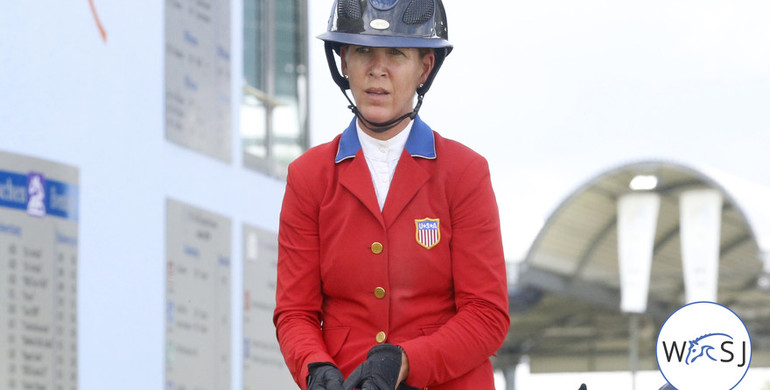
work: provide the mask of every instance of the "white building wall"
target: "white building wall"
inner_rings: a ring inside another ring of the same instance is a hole
[[[164,1],[92,1],[107,36],[103,41],[88,1],[63,2],[45,1],[39,2],[0,1],[0,150],[59,162],[77,167],[80,174],[79,297],[79,390],[109,389],[113,390],[164,389],[165,285],[165,204],[168,197],[229,217],[232,223],[232,389],[242,389],[242,267],[243,251],[242,226],[246,224],[276,233],[284,183],[242,167],[237,126],[241,95],[241,3],[236,0],[231,3],[232,145],[232,163],[225,163],[167,142],[164,135]],[[274,373],[291,381],[287,371]]]

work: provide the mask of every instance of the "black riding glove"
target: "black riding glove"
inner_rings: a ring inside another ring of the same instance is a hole
[[[308,380],[308,390],[342,390],[343,380],[343,376],[340,370],[331,363],[325,362],[317,362],[308,364],[309,373]]]
[[[355,389],[368,390],[394,390],[396,387],[401,367],[402,355],[402,351],[400,347],[389,344],[379,344],[370,349],[367,355],[367,360],[362,363],[354,370],[344,383],[344,390],[351,390]]]

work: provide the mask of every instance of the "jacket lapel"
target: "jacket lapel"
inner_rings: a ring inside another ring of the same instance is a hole
[[[420,166],[406,149],[402,153],[394,174],[382,212],[386,229],[389,228],[395,221],[407,205],[414,197],[420,189],[429,179],[429,174]]]
[[[429,180],[430,174],[416,162],[414,158],[429,159],[436,159],[435,140],[431,128],[417,116],[413,124],[412,129],[395,171],[382,212],[380,210],[369,169],[356,133],[356,118],[353,119],[348,127],[341,136],[335,163],[340,164],[340,184],[353,194],[385,228],[390,227],[421,188]]]
[[[340,184],[353,194],[370,212],[383,225],[383,218],[379,208],[370,173],[365,157],[363,155],[363,151],[359,149],[355,156],[351,161],[344,163],[347,166],[342,166],[340,170]]]

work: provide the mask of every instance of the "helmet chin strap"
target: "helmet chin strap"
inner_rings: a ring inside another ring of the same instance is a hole
[[[435,50],[436,61],[432,70],[426,81],[417,88],[418,101],[412,112],[403,115],[387,122],[372,122],[366,119],[360,112],[346,92],[350,87],[349,81],[341,74],[337,66],[334,56],[335,51],[339,55],[339,47],[335,48],[335,43],[330,41],[325,41],[324,44],[327,62],[332,77],[334,81],[339,87],[341,91],[350,104],[348,107],[356,116],[360,121],[364,127],[375,133],[381,133],[389,130],[393,128],[403,120],[408,117],[412,120],[416,118],[422,104],[424,96],[430,87],[447,54],[447,50]]]
[[[361,121],[362,125],[372,132],[379,133],[385,132],[395,127],[406,118],[413,120],[417,117],[418,113],[423,101],[424,95],[418,95],[418,102],[413,110],[413,111],[386,122],[373,122],[365,118],[352,101],[344,89],[341,90],[350,104],[348,107],[356,116]]]

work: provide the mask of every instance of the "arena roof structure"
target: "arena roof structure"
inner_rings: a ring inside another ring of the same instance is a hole
[[[722,194],[717,302],[730,308],[745,322],[751,336],[753,351],[752,366],[770,366],[770,189],[715,171],[663,161],[645,161],[624,165],[610,170],[587,182],[564,200],[548,219],[531,246],[524,260],[509,272],[511,327],[509,334],[495,361],[497,368],[511,368],[526,356],[532,372],[550,372],[656,370],[655,345],[658,331],[670,314],[686,303],[680,237],[680,195],[685,191],[696,189],[716,189]],[[622,313],[620,309],[620,281],[618,259],[617,199],[632,191],[628,184],[639,175],[656,178],[657,185],[648,190],[660,195],[660,205],[655,234],[647,309],[641,314]]]

